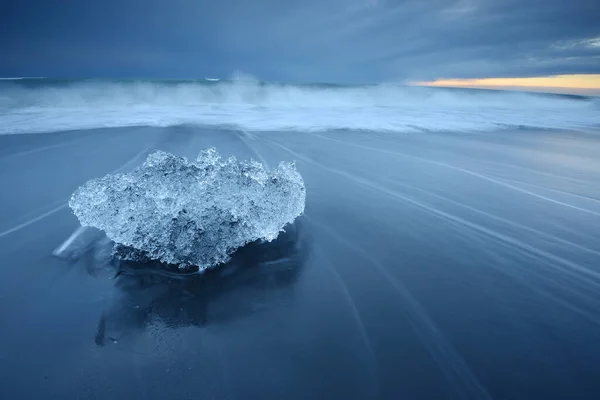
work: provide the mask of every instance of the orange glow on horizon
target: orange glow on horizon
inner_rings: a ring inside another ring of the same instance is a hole
[[[578,92],[585,91],[593,92],[600,91],[600,74],[580,74],[576,75],[561,75],[541,77],[519,78],[495,78],[473,79],[442,79],[433,81],[413,82],[414,85],[423,86],[455,87],[474,88],[520,89],[528,89],[553,91],[558,90],[563,91],[571,89]]]

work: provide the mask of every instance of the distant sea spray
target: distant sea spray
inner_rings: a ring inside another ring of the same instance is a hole
[[[42,78],[0,81],[0,134],[35,133],[104,127],[196,125],[242,129],[252,131],[307,131],[352,130],[408,132],[434,131],[486,131],[519,127],[546,129],[587,129],[600,127],[600,107],[596,98],[576,96],[460,89],[414,87],[392,84],[346,86],[325,84],[294,85],[262,82],[250,78],[239,77],[229,80],[202,79],[194,80],[66,80]]]

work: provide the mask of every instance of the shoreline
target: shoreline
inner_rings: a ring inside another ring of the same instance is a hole
[[[208,397],[297,398],[405,398],[523,397],[583,396],[600,387],[586,366],[600,363],[598,271],[600,198],[600,135],[525,130],[494,134],[428,133],[401,135],[385,132],[336,131],[319,133],[263,132],[244,133],[185,125],[166,128],[114,128],[53,134],[0,136],[0,184],[7,193],[0,202],[0,248],[4,274],[0,287],[0,325],[9,327],[1,337],[3,397],[68,397],[84,391],[98,397],[136,397],[142,388],[150,398],[183,397],[195,391]],[[80,225],[64,204],[75,189],[88,179],[114,172],[125,172],[142,162],[148,149],[155,148],[192,158],[203,148],[215,146],[223,156],[260,159],[270,166],[293,159],[306,184],[306,209],[299,228],[301,250],[297,255],[286,245],[242,253],[236,263],[219,269],[202,283],[133,272],[120,276],[87,247],[84,235],[69,240]],[[51,254],[65,243],[86,255],[70,261]],[[145,377],[141,389],[137,373]]]

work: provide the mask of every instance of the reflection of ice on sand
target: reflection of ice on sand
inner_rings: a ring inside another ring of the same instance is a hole
[[[301,274],[306,254],[306,242],[302,237],[301,221],[297,221],[271,243],[252,243],[238,250],[228,263],[202,273],[185,274],[162,264],[120,262],[110,256],[111,243],[99,231],[87,230],[77,236],[79,242],[73,242],[62,251],[63,256],[86,268],[92,275],[109,277],[115,281],[115,294],[101,315],[95,340],[97,345],[102,346],[126,340],[133,340],[151,326],[158,323],[173,328],[224,323],[265,310],[275,304],[280,305],[291,299],[294,284]]]

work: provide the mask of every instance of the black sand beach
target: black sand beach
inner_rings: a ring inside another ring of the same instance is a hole
[[[600,137],[595,134],[521,130],[481,133],[431,133],[409,134],[345,131],[322,133],[252,132],[182,126],[167,128],[118,128],[0,136],[0,297],[0,399],[412,399],[592,399],[600,390],[597,374],[600,357]],[[113,172],[125,172],[140,164],[152,148],[190,157],[212,145],[223,155],[258,159],[271,166],[282,160],[295,160],[307,188],[306,213],[274,243],[243,248],[230,264],[202,276],[178,277],[133,269],[119,273],[79,249],[78,258],[53,256],[61,246],[77,250],[77,238],[65,243],[80,226],[66,204],[72,192],[86,180]]]

